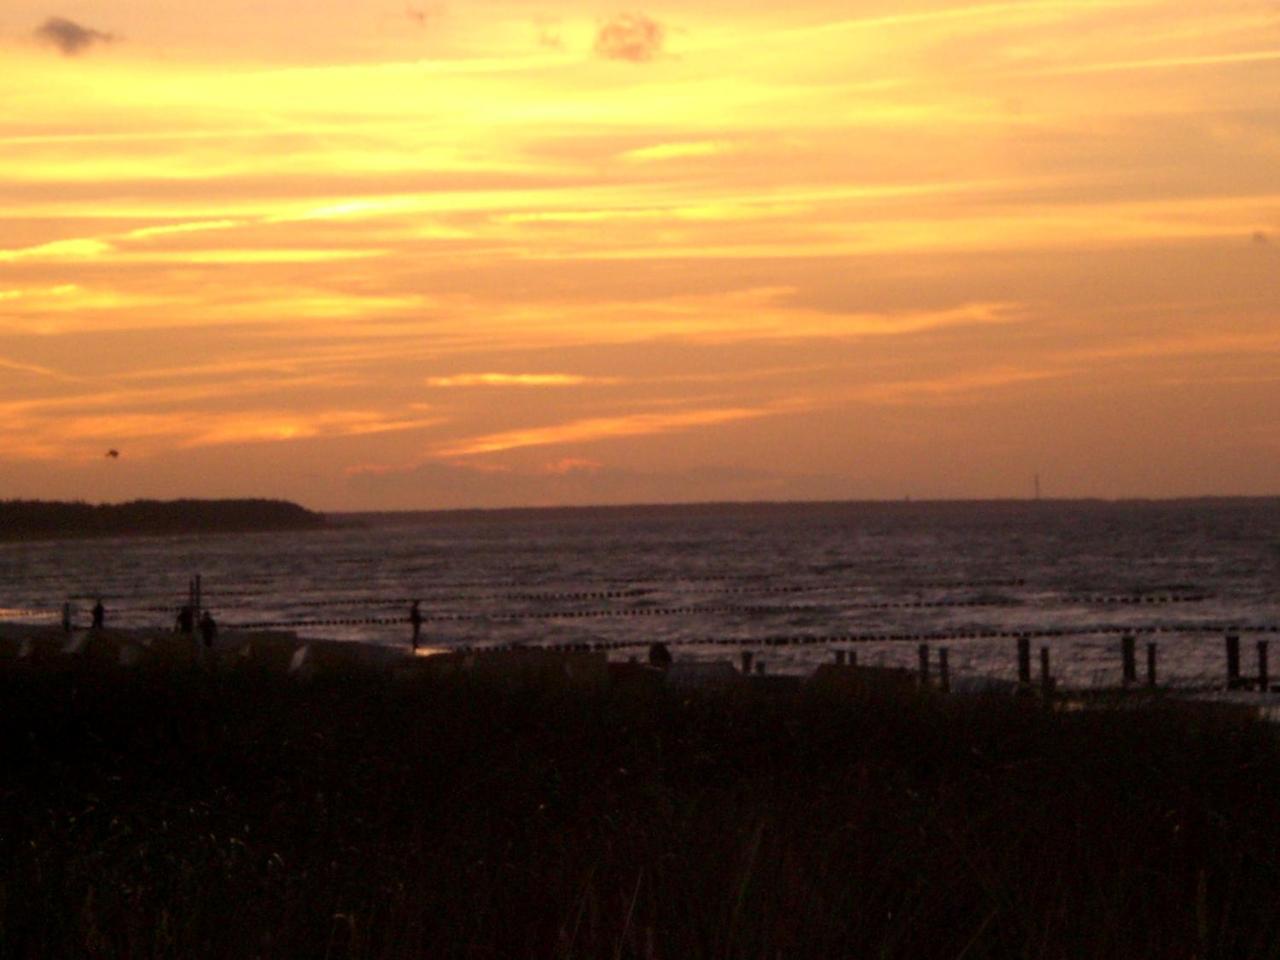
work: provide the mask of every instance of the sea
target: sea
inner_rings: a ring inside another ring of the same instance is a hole
[[[56,623],[67,600],[81,626],[97,597],[105,603],[108,627],[169,628],[198,574],[203,602],[224,629],[285,629],[304,637],[409,647],[408,607],[416,599],[425,618],[422,640],[433,648],[589,645],[615,659],[644,658],[650,643],[665,642],[677,660],[738,662],[747,650],[771,674],[805,674],[840,655],[867,665],[917,667],[922,643],[935,670],[940,650],[956,683],[1017,678],[1016,638],[1030,637],[1037,675],[1043,648],[1057,684],[1077,688],[1113,686],[1121,682],[1121,637],[1134,636],[1142,677],[1152,643],[1160,684],[1197,687],[1223,682],[1226,633],[1241,637],[1242,673],[1254,673],[1258,646],[1280,632],[1280,498],[1155,501],[1052,501],[772,503],[333,515],[327,528],[312,531],[0,543],[0,622]],[[1275,643],[1271,672],[1280,672],[1280,643]]]

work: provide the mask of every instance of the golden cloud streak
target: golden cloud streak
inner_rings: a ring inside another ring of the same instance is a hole
[[[325,436],[363,436],[417,430],[435,426],[444,421],[438,417],[416,418],[389,418],[377,412],[361,411],[332,411],[323,413],[282,414],[231,415],[217,420],[210,426],[185,439],[182,446],[190,447],[293,440]]]
[[[630,150],[622,154],[622,159],[634,162],[647,162],[706,157],[721,155],[732,150],[734,145],[724,141],[689,141],[661,144]]]
[[[206,408],[218,402],[234,405],[249,397],[306,388],[329,388],[354,385],[348,375],[321,375],[263,377],[223,382],[193,382],[179,378],[177,383],[149,388],[119,387],[47,397],[0,401],[0,418],[20,417],[52,421],[68,420],[86,412],[104,411],[103,417],[114,411],[126,416],[138,410],[182,407],[181,416],[198,418],[205,415]],[[207,412],[216,415],[216,409]]]
[[[0,249],[0,263],[10,263],[25,260],[81,260],[99,257],[112,251],[112,246],[104,241],[85,238],[78,238],[47,242],[29,247],[13,249]]]
[[[948,23],[956,21],[986,21],[1001,26],[1008,24],[1011,19],[1045,19],[1045,14],[1054,15],[1051,19],[1058,19],[1060,15],[1075,12],[1089,13],[1124,8],[1140,8],[1158,5],[1161,0],[1017,0],[1017,2],[1001,2],[943,7],[929,10],[850,19],[793,31],[797,34],[813,34],[909,26],[932,23]]]
[[[1056,76],[1072,76],[1103,73],[1150,70],[1156,70],[1264,63],[1280,60],[1280,50],[1260,50],[1215,54],[1193,55],[1107,62],[1065,66],[1030,72],[1023,75]]]
[[[77,379],[60,371],[44,366],[16,361],[0,357],[0,368],[20,373],[26,373],[51,379],[71,381]]]
[[[1037,382],[1062,379],[1075,373],[1074,369],[1055,368],[1031,369],[1012,367],[1000,367],[984,370],[963,372],[943,377],[923,379],[910,379],[867,385],[851,393],[849,399],[878,404],[944,403],[958,395],[980,392]]]
[[[428,386],[445,388],[464,387],[563,387],[590,384],[609,384],[619,382],[613,378],[598,378],[579,375],[555,373],[547,374],[474,373],[432,377],[426,379]]]
[[[671,432],[771,416],[799,409],[796,405],[780,405],[771,407],[716,408],[668,413],[651,413],[582,419],[549,426],[505,431],[464,440],[438,448],[434,454],[441,459],[462,458],[528,447],[581,443]]]
[[[902,336],[950,327],[978,327],[1019,323],[1025,312],[1023,305],[1012,303],[967,303],[947,308],[857,313],[821,311],[792,302],[800,292],[792,287],[768,287],[705,295],[674,296],[659,300],[588,304],[558,303],[534,316],[528,309],[516,312],[499,311],[493,319],[493,337],[508,327],[534,342],[561,341],[612,343],[662,339],[723,343],[770,340],[841,339]],[[475,323],[483,326],[486,318],[477,315]]]
[[[442,423],[439,417],[397,417],[374,411],[345,410],[291,411],[261,408],[233,411],[118,412],[67,415],[54,418],[22,417],[0,409],[0,455],[24,459],[93,459],[101,456],[100,446],[115,444],[131,457],[146,457],[177,449],[293,441],[303,439],[364,436],[425,429]]]

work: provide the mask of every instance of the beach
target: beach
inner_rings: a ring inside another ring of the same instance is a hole
[[[1280,936],[1273,907],[1280,890],[1280,747],[1274,729],[1233,710],[1187,709],[1175,701],[1061,712],[1032,697],[955,697],[899,685],[752,682],[701,688],[610,680],[556,669],[495,672],[379,669],[293,671],[283,660],[230,659],[217,668],[159,655],[168,638],[155,637],[155,658],[126,669],[93,658],[93,644],[42,663],[0,659],[0,855],[0,957],[573,957],[978,956],[1151,958],[1274,955]]]

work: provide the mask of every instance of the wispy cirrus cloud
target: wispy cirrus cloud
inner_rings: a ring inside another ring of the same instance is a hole
[[[648,162],[719,156],[732,151],[733,145],[726,141],[716,141],[700,140],[665,143],[630,150],[621,155],[623,159],[633,162]]]
[[[45,378],[60,380],[71,380],[76,379],[54,369],[41,365],[22,362],[0,357],[0,370],[29,374]]]
[[[859,401],[885,405],[908,404],[949,404],[959,396],[981,393],[1045,381],[1060,380],[1078,372],[1078,368],[1038,368],[996,367],[988,369],[961,372],[941,377],[897,380],[888,382],[869,384],[852,392],[850,398]]]
[[[1170,70],[1182,68],[1209,67],[1258,64],[1280,60],[1280,49],[1242,51],[1217,54],[1190,55],[1067,65],[1036,71],[1037,75],[1048,76],[1074,76],[1090,74],[1135,71]]]
[[[443,459],[454,459],[529,447],[592,442],[601,440],[657,434],[765,417],[793,411],[799,407],[795,403],[755,407],[724,407],[666,412],[645,413],[580,419],[546,426],[517,429],[468,438],[445,445],[435,451],[436,456]]]
[[[86,52],[96,45],[112,43],[118,39],[115,35],[85,26],[69,19],[59,16],[51,16],[35,29],[33,36],[39,41],[56,48],[63,56],[74,57]]]
[[[183,409],[168,411],[74,411],[58,417],[33,415],[20,411],[0,409],[0,457],[76,460],[99,457],[102,444],[128,444],[130,454],[145,457],[175,450],[220,446],[282,442],[322,438],[371,436],[430,428],[443,422],[441,417],[391,413],[373,410],[293,409],[270,407],[252,407],[236,410]]]
[[[616,378],[602,378],[560,373],[506,373],[486,372],[430,377],[425,381],[429,386],[443,388],[474,387],[565,387],[592,384],[610,384],[619,382]]]

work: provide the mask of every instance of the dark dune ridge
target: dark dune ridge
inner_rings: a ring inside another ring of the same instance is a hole
[[[1224,712],[1166,706],[1062,713],[1025,699],[947,698],[914,692],[762,683],[702,694],[638,682],[580,687],[423,675],[407,680],[358,670],[299,683],[262,669],[97,671],[64,657],[56,668],[0,670],[0,957],[663,958],[1187,958],[1280,957],[1280,746],[1273,728]]]
[[[0,501],[0,540],[42,539],[117,536],[177,535],[198,533],[270,531],[316,529],[326,524],[324,516],[287,501],[264,499],[240,499],[206,500],[184,499],[171,501],[140,500],[119,504],[17,500]]]

